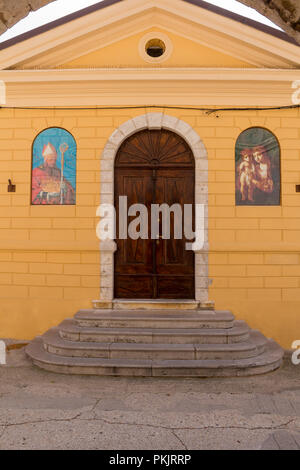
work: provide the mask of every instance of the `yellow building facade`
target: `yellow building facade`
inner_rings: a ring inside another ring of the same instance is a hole
[[[114,248],[99,242],[95,231],[100,218],[95,214],[100,203],[113,202],[114,159],[120,147],[128,137],[141,130],[167,129],[185,138],[195,156],[196,199],[207,206],[206,218],[207,236],[205,247],[196,257],[196,301],[214,300],[218,309],[227,309],[288,349],[299,336],[300,294],[300,196],[295,187],[300,183],[300,108],[292,107],[293,83],[300,78],[300,48],[282,33],[252,22],[244,24],[235,16],[201,3],[178,0],[145,1],[125,0],[121,2],[106,2],[24,37],[3,44],[0,53],[0,79],[6,84],[6,102],[0,111],[0,336],[30,340],[83,308],[90,308],[92,299],[113,303]],[[70,132],[77,143],[76,205],[31,205],[32,143],[43,130],[56,127]],[[281,205],[236,205],[236,143],[242,132],[256,127],[271,131],[280,143]],[[160,58],[147,56],[147,44],[153,39],[162,41],[165,48]],[[16,193],[7,192],[8,179],[16,186]]]

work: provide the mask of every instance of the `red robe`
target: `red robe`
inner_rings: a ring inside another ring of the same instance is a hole
[[[61,205],[61,170],[56,167],[52,168],[42,165],[39,167],[34,169],[32,173],[32,205]],[[64,184],[63,199],[62,205],[71,205],[75,204],[75,191],[71,184],[64,178],[63,180]]]

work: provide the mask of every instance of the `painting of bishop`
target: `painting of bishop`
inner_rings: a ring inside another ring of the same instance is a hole
[[[72,135],[63,129],[55,128],[50,128],[38,135],[34,143],[33,150],[32,190],[32,205],[74,205],[76,201],[76,144]]]

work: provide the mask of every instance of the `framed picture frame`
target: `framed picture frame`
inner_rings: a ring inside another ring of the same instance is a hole
[[[32,166],[31,189],[31,205],[76,205],[76,177],[77,155],[77,147],[75,139],[67,130],[57,127],[54,127],[43,130],[35,139],[32,148]]]
[[[235,157],[236,191],[236,206],[280,206],[281,202],[281,153],[279,143],[275,135],[270,131],[261,127],[252,127],[242,132],[236,142]]]

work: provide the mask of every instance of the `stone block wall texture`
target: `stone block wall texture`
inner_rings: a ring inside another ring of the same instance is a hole
[[[238,0],[247,6],[256,9],[260,13],[272,21],[279,26],[285,31],[299,43],[300,43],[300,4],[299,0]]]
[[[11,27],[26,16],[32,11],[37,10],[46,5],[54,1],[55,0],[0,0],[0,32],[4,32],[6,29]]]
[[[91,300],[99,299],[100,273],[99,241],[96,237],[96,210],[100,202],[100,184],[107,183],[105,175],[100,172],[101,154],[113,131],[127,121],[146,112],[139,110],[90,110],[72,111],[14,110],[0,109],[0,336],[29,340],[68,317],[72,317],[78,309],[91,307]],[[300,183],[300,110],[225,112],[208,116],[196,111],[167,110],[167,114],[175,116],[191,125],[199,135],[207,149],[209,162],[209,276],[211,283],[209,294],[211,300],[215,300],[218,309],[231,309],[238,318],[246,320],[250,325],[278,341],[283,346],[289,349],[294,340],[300,339],[299,319],[300,311],[300,195],[295,192],[295,185]],[[251,126],[261,126],[273,131],[281,145],[282,201],[281,207],[235,207],[235,143],[240,133]],[[77,175],[77,206],[30,206],[30,200],[32,143],[37,134],[47,127],[63,127],[74,135],[78,146]],[[7,193],[8,178],[17,186],[17,193]]]

